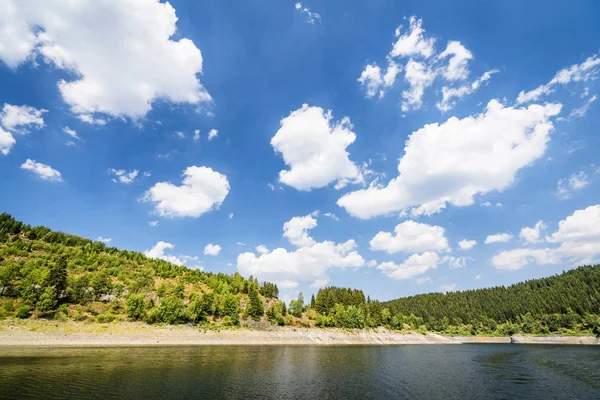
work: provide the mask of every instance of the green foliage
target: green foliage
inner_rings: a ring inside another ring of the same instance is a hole
[[[16,318],[24,319],[29,318],[31,309],[29,305],[23,304],[25,305],[20,306],[15,315]]]
[[[126,304],[127,306],[127,315],[130,319],[135,320],[143,320],[145,317],[145,305],[144,296],[137,294],[130,294],[127,298]]]
[[[56,293],[58,293],[54,286],[48,286],[38,300],[37,305],[37,309],[43,312],[54,310],[56,307],[58,302]]]
[[[365,316],[362,308],[351,305],[344,310],[345,311],[341,314],[341,318],[339,322],[340,327],[347,328],[355,328],[360,329],[365,327]]]
[[[148,322],[151,323],[178,324],[186,323],[186,316],[184,310],[184,305],[182,300],[174,296],[171,296],[161,300],[158,308],[153,308],[148,317]]]
[[[296,300],[294,300],[290,301],[289,309],[289,313],[296,317],[301,317],[302,315],[304,304],[304,299],[302,293],[299,293],[299,294]]]
[[[279,292],[277,285],[270,282],[263,282],[260,288],[260,293],[263,297],[268,298],[278,298]]]
[[[366,303],[364,293],[360,290],[348,288],[326,287],[318,291],[315,301],[314,309],[321,314],[329,314],[336,304],[340,304],[345,307],[351,305],[358,307]]]
[[[248,299],[249,299],[246,311],[248,316],[252,318],[257,321],[264,315],[264,305],[262,300],[258,291],[255,287],[249,289],[248,295]]]

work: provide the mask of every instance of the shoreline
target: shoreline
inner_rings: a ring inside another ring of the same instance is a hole
[[[356,330],[347,330],[335,328],[307,328],[275,327],[269,330],[255,330],[242,328],[221,330],[205,330],[192,326],[154,326],[141,323],[89,324],[70,322],[40,321],[22,321],[9,320],[0,322],[0,347],[89,347],[142,346],[258,345],[262,346],[279,345],[315,345],[319,346],[356,345],[473,344],[501,344],[552,344],[575,345],[600,345],[600,339],[592,336],[535,336],[517,335],[510,337],[460,336],[449,336],[432,333],[423,334],[415,333],[402,333],[383,328]]]

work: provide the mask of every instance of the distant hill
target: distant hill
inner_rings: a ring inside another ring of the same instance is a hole
[[[422,318],[426,321],[442,321],[445,317],[450,325],[475,324],[491,320],[495,323],[518,322],[526,318],[537,320],[543,319],[546,325],[563,325],[559,318],[578,320],[580,316],[600,313],[600,265],[584,266],[550,277],[531,280],[505,287],[503,286],[459,292],[422,294],[398,299],[383,303],[383,307],[388,307],[392,313],[411,314]],[[572,325],[567,320],[565,325]]]

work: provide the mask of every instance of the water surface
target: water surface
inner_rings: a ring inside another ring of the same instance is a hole
[[[0,348],[0,399],[38,398],[53,399],[184,399],[199,398],[222,399],[288,399],[292,398],[335,399],[600,399],[600,346],[579,346],[467,344],[463,345],[347,346],[326,347],[310,346],[274,346],[270,347],[234,346],[79,348]]]

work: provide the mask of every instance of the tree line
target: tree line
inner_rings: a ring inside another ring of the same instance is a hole
[[[31,227],[5,213],[0,215],[0,318],[48,318],[98,322],[107,322],[123,320],[142,321],[153,324],[172,324],[191,323],[209,327],[216,326],[232,327],[257,323],[283,326],[332,327],[357,329],[383,327],[401,331],[424,332],[431,331],[453,334],[509,335],[516,333],[600,333],[600,266],[584,266],[553,277],[532,280],[510,286],[449,293],[433,293],[408,297],[382,303],[367,297],[358,289],[331,287],[322,288],[306,302],[301,294],[287,305],[278,299],[279,291],[276,284],[234,274],[212,273],[175,265],[163,260],[147,258],[143,253],[108,247],[103,243],[52,230],[43,226]]]

